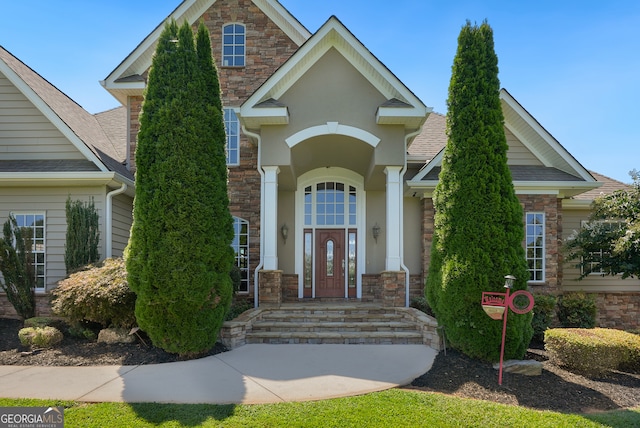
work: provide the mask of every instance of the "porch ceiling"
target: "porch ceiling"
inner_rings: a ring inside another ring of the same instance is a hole
[[[373,169],[374,155],[375,149],[368,144],[353,138],[337,135],[310,138],[304,142],[296,145],[291,150],[291,161],[290,168],[282,167],[279,176],[279,187],[288,190],[296,190],[296,178],[307,172],[318,168],[339,167],[354,171],[363,176],[366,182]]]

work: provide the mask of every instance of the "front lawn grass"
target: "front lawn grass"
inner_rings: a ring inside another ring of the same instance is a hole
[[[361,396],[313,402],[272,404],[266,405],[214,405],[98,403],[94,404],[46,400],[30,400],[0,399],[0,406],[65,406],[65,427],[193,427],[197,426],[210,427],[382,427],[603,427],[640,427],[640,408],[582,415],[533,410],[483,401],[456,398],[440,394],[395,389]]]

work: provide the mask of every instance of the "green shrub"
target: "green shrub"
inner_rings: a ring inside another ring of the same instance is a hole
[[[18,334],[20,342],[24,346],[39,348],[49,348],[59,343],[63,340],[63,335],[57,328],[48,326],[46,327],[29,327],[21,329]]]
[[[24,323],[24,327],[32,327],[37,328],[50,327],[54,327],[61,331],[63,331],[66,327],[66,323],[62,319],[47,317],[35,317],[26,319]]]
[[[640,359],[640,337],[620,330],[598,328],[587,329],[568,328],[570,329],[550,329],[545,332],[545,348],[548,353],[550,361],[554,364],[564,367],[573,372],[592,377],[602,376],[611,370],[615,370],[625,366],[636,364]]]
[[[100,264],[88,266],[86,270],[80,271],[59,282],[58,287],[52,291],[52,309],[55,314],[65,317],[73,324],[90,322],[97,323],[104,327],[116,327],[129,328],[135,325],[135,295],[129,288],[123,259],[106,259]]]
[[[67,330],[70,336],[77,338],[84,339],[91,341],[97,341],[99,331],[104,327],[102,325],[85,321],[75,322],[70,325]]]
[[[557,313],[561,326],[565,328],[595,328],[597,311],[595,299],[592,295],[588,295],[584,293],[570,293],[562,295],[558,298],[557,309]]]
[[[431,316],[434,316],[433,312],[427,301],[427,298],[423,296],[419,297],[415,297],[410,300],[410,307],[417,309]]]
[[[36,284],[32,253],[33,230],[28,227],[19,227],[15,217],[11,214],[3,226],[3,238],[0,238],[0,271],[3,280],[0,280],[0,290],[6,293],[7,300],[11,303],[18,315],[24,320],[35,316],[35,294],[34,289]]]
[[[546,294],[535,294],[534,296],[535,304],[534,302],[532,325],[534,333],[533,339],[540,341],[544,341],[544,332],[551,326],[556,308],[556,298],[554,295]]]
[[[247,300],[236,300],[234,299],[225,317],[225,321],[229,321],[234,319],[244,312],[248,310],[253,308],[253,304]]]

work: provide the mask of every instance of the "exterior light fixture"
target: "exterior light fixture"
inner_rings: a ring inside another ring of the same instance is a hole
[[[285,243],[288,237],[288,228],[286,224],[286,223],[282,225],[280,230],[281,232],[282,237]]]
[[[372,232],[374,240],[377,242],[380,232],[380,226],[376,223],[372,228]]]
[[[505,278],[505,283],[504,288],[506,288],[511,289],[516,278],[512,275],[507,275],[503,278]]]

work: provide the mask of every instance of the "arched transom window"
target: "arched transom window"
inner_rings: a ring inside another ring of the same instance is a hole
[[[339,182],[320,182],[305,188],[304,211],[304,226],[356,226],[356,187]]]

